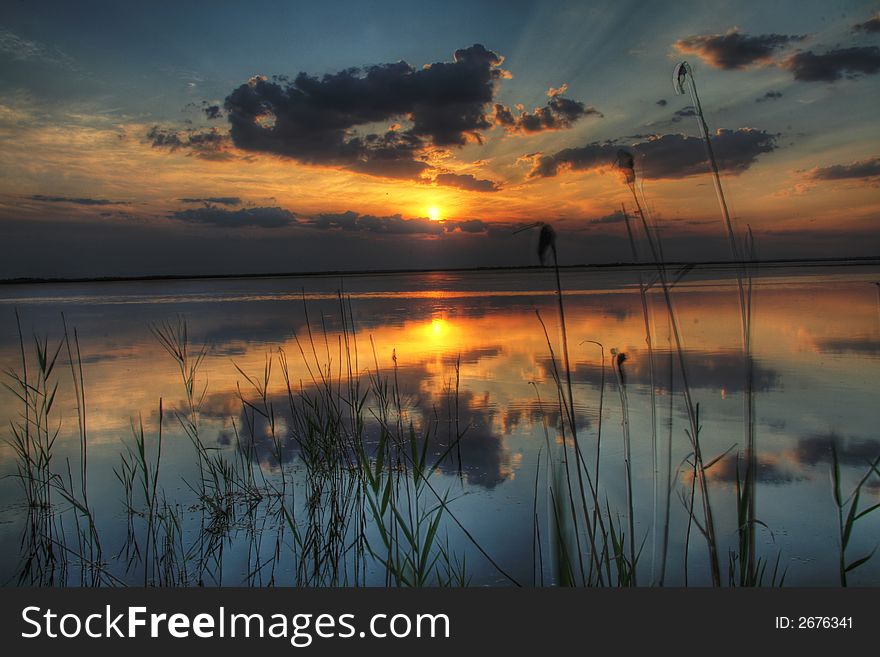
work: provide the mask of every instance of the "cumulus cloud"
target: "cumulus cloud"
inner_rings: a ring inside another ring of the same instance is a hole
[[[697,137],[671,133],[652,137],[632,145],[630,149],[640,166],[640,174],[646,178],[676,179],[708,172],[709,168],[703,141]],[[720,170],[735,175],[742,173],[755,163],[759,155],[775,150],[777,136],[764,131],[751,128],[741,128],[736,130],[718,129],[712,138],[717,162]],[[535,154],[532,158],[533,166],[529,177],[553,177],[563,170],[586,171],[609,167],[616,162],[620,144],[609,142],[594,142],[582,147],[568,148],[551,155]]]
[[[566,148],[552,155],[546,155],[539,153],[527,156],[521,159],[532,161],[533,166],[529,174],[529,178],[556,176],[560,170],[592,170],[607,166],[616,159],[616,155],[618,148],[613,142],[593,142],[582,147]]]
[[[190,129],[183,131],[178,131],[158,126],[152,126],[145,136],[154,148],[163,148],[173,152],[180,150],[186,151],[193,155],[206,159],[227,159],[231,156],[229,152],[230,141],[228,135],[216,128],[205,130]]]
[[[504,127],[509,133],[520,133],[531,134],[551,130],[560,130],[569,128],[578,120],[587,116],[603,116],[597,109],[591,106],[587,106],[582,102],[567,98],[563,95],[569,87],[565,84],[558,88],[550,88],[547,93],[549,99],[545,106],[536,108],[532,113],[521,109],[517,116],[510,108],[498,103],[494,105],[493,117],[495,124]]]
[[[880,177],[880,158],[870,158],[863,160],[854,162],[847,164],[837,164],[824,167],[816,167],[812,169],[807,173],[807,177],[813,180],[822,181],[853,179],[870,179]]]
[[[874,33],[872,34],[880,33],[880,13],[876,13],[869,19],[864,22],[855,24],[852,29],[857,32]]]
[[[635,145],[633,150],[641,162],[642,175],[649,178],[678,178],[705,173],[708,167],[703,140],[697,137],[678,134],[666,134]],[[760,154],[771,152],[776,149],[776,136],[761,130],[750,128],[741,128],[736,130],[720,129],[712,136],[712,140],[719,169],[730,174],[738,174],[748,169],[757,159]]]
[[[240,197],[233,197],[208,197],[194,198],[190,197],[186,198],[181,198],[178,200],[184,203],[207,204],[205,205],[216,204],[230,206],[240,205],[242,201]]]
[[[775,53],[792,43],[803,40],[805,35],[792,35],[770,34],[752,36],[742,33],[735,27],[722,34],[696,35],[675,41],[675,49],[684,54],[693,54],[712,66],[721,69],[742,69],[770,61]]]
[[[481,192],[495,192],[500,190],[500,186],[496,182],[486,179],[480,179],[470,174],[441,173],[436,176],[435,181],[438,185],[454,187],[463,190]]]
[[[301,72],[293,79],[281,76],[270,79],[258,76],[232,91],[224,101],[233,144],[242,150],[272,154],[306,163],[336,166],[374,175],[393,177],[416,177],[430,167],[418,157],[429,146],[440,147],[459,146],[482,139],[481,132],[492,125],[486,115],[486,108],[493,98],[497,81],[505,76],[502,57],[478,44],[455,51],[451,62],[437,62],[417,69],[404,61],[345,70],[318,78]],[[400,119],[409,120],[409,127],[359,135],[354,130]]]
[[[816,54],[811,51],[798,52],[787,59],[780,66],[792,72],[795,80],[810,82],[820,81],[825,82],[833,82],[843,77],[851,79],[864,75],[876,74],[880,69],[880,49],[876,46],[866,46],[830,50],[822,54]]]
[[[438,235],[455,232],[480,233],[488,231],[488,224],[480,220],[444,221],[433,221],[425,217],[404,218],[400,215],[382,216],[366,215],[351,211],[339,213],[324,213],[312,218],[308,225],[321,230],[336,230],[348,232],[366,232],[382,234],[399,234]]]
[[[175,219],[189,223],[214,226],[222,228],[232,228],[255,227],[273,229],[297,224],[296,214],[279,207],[258,207],[230,210],[211,205],[205,207],[194,209],[189,209],[172,212],[170,216]]]
[[[40,194],[36,194],[29,197],[31,200],[52,203],[66,203],[90,206],[119,205],[130,205],[129,201],[118,201],[103,199],[77,197],[49,196]]]
[[[470,143],[483,143],[485,131],[501,124],[510,133],[528,134],[568,128],[585,116],[603,116],[596,108],[566,97],[567,84],[547,90],[548,103],[530,112],[518,104],[515,110],[494,102],[499,81],[510,76],[501,66],[505,58],[479,44],[454,51],[452,59],[416,67],[404,61],[351,68],[317,77],[302,71],[293,77],[256,75],[230,92],[221,105],[211,100],[188,106],[202,111],[208,119],[227,118],[228,132],[216,128],[180,130],[154,125],[145,136],[154,147],[186,152],[207,159],[229,159],[238,151],[268,154],[306,164],[332,167],[374,176],[423,181],[474,191],[498,191],[498,183],[468,175],[445,173],[435,167],[437,155]]]

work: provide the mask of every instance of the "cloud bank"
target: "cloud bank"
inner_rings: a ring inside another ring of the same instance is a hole
[[[287,227],[297,223],[296,215],[288,210],[278,207],[258,207],[229,210],[210,205],[201,208],[181,210],[173,212],[169,215],[175,219],[192,224],[209,225],[221,228],[239,228],[254,227],[270,229]]]
[[[787,59],[782,63],[782,67],[792,72],[795,79],[799,81],[810,82],[834,82],[844,77],[851,79],[864,75],[876,74],[880,69],[880,50],[877,46],[844,48],[831,50],[821,54],[816,54],[811,51],[800,52]]]
[[[742,69],[769,62],[778,51],[795,42],[802,41],[805,35],[792,35],[770,34],[752,36],[742,33],[735,27],[722,34],[696,35],[675,41],[674,47],[683,54],[693,54],[715,68],[731,70]]]
[[[28,197],[31,200],[48,203],[63,203],[90,206],[119,205],[130,205],[131,203],[127,201],[120,201],[83,197],[48,196],[50,195],[35,194]]]
[[[630,147],[643,177],[657,179],[677,179],[709,172],[709,166],[703,141],[697,137],[672,133],[653,136]],[[713,136],[713,145],[719,170],[736,175],[745,171],[755,163],[759,155],[771,152],[777,148],[777,136],[764,131],[751,128],[742,128],[735,130],[719,129]],[[615,163],[620,144],[613,142],[593,142],[582,147],[568,148],[551,155],[538,155],[534,157],[530,177],[552,177],[565,170],[580,171],[596,170],[608,167]]]
[[[517,116],[509,107],[495,103],[493,116],[495,124],[503,127],[510,133],[533,134],[550,130],[560,130],[570,128],[577,120],[589,116],[603,117],[602,113],[592,106],[587,106],[582,102],[567,98],[563,95],[567,90],[567,84],[557,88],[548,90],[549,99],[545,106],[536,108],[532,113],[521,109]]]
[[[501,56],[477,44],[455,51],[452,62],[440,62],[416,68],[403,61],[360,68],[352,68],[319,78],[300,72],[294,79],[255,77],[229,94],[224,101],[233,145],[242,150],[276,155],[309,164],[329,165],[369,174],[390,177],[415,178],[430,167],[419,157],[427,147],[454,147],[482,140],[481,131],[492,127],[484,109],[493,99],[496,84],[504,75]],[[386,130],[357,134],[353,129],[401,120],[412,122],[406,130],[392,124]]]
[[[808,171],[808,178],[819,181],[845,180],[848,179],[869,179],[880,177],[880,158],[871,158],[867,159],[846,164],[837,164],[824,167],[817,167]]]

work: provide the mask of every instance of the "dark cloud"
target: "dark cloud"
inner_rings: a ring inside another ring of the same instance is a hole
[[[203,104],[202,110],[205,114],[207,119],[212,120],[223,118],[224,114],[222,109],[220,105],[214,104]]]
[[[527,401],[521,401],[507,407],[500,417],[503,434],[509,435],[522,425],[530,427],[537,425],[543,425],[554,428],[558,431],[562,428],[562,414],[558,403],[551,401],[534,399]],[[578,431],[589,431],[598,417],[595,409],[582,406],[576,402],[575,409],[575,423]]]
[[[199,103],[191,102],[184,107],[184,112],[194,111],[203,113],[208,120],[214,120],[222,118],[225,116],[223,109],[220,104],[203,100]],[[186,118],[185,123],[192,124],[192,120]]]
[[[839,462],[848,465],[865,465],[873,461],[880,456],[880,440],[855,437],[844,437],[833,432],[826,434],[809,436],[799,439],[794,450],[795,457],[800,464],[815,465],[822,463],[830,463],[832,459],[832,446],[836,446]]]
[[[366,231],[376,233],[413,234],[440,234],[445,231],[443,225],[426,218],[404,219],[401,215],[385,216],[363,215],[350,210],[342,213],[323,213],[312,219],[311,225],[316,228],[327,230],[328,229],[357,232]]]
[[[611,213],[592,220],[591,224],[601,225],[616,224],[623,223],[625,219],[623,212],[618,210]]]
[[[876,46],[866,46],[831,50],[818,55],[810,51],[800,52],[788,58],[782,63],[782,67],[791,71],[796,80],[810,82],[820,81],[825,82],[833,82],[843,77],[850,79],[863,75],[876,74],[880,69],[880,49]]]
[[[660,99],[656,101],[656,104],[659,106],[664,107],[668,104],[666,100],[667,99]]]
[[[205,159],[226,159],[231,156],[228,152],[230,144],[229,135],[215,128],[204,130],[191,129],[183,131],[178,131],[158,126],[153,126],[146,135],[153,148],[163,148],[172,152],[183,150]]]
[[[855,179],[866,179],[880,176],[880,158],[871,158],[847,164],[838,164],[825,167],[816,167],[808,172],[809,179],[824,181],[832,180]]]
[[[551,177],[557,175],[561,169],[580,170],[592,170],[607,166],[616,161],[618,146],[612,142],[593,142],[582,147],[566,148],[552,155],[537,154],[529,157],[533,160],[533,167],[529,174],[529,178],[542,177]]]
[[[496,182],[485,179],[479,179],[470,174],[441,173],[436,176],[435,181],[438,185],[453,187],[469,191],[486,192],[495,192],[500,190],[499,186]]]
[[[759,103],[779,99],[784,95],[781,92],[772,90],[767,92],[762,96],[755,99],[755,102]]]
[[[655,179],[663,178],[676,179],[708,172],[708,163],[702,138],[673,133],[657,136],[633,145],[630,149],[636,158],[642,176]],[[736,130],[718,129],[712,139],[719,170],[735,175],[743,172],[756,162],[758,155],[776,150],[776,135],[752,128],[741,128]],[[612,142],[594,142],[582,147],[568,148],[551,155],[538,155],[533,158],[534,164],[529,177],[549,177],[557,175],[560,170],[594,170],[610,166],[615,163],[620,145]]]
[[[697,35],[676,41],[675,46],[678,51],[687,54],[694,54],[713,67],[724,69],[741,69],[770,60],[775,53],[791,43],[803,40],[806,36],[800,35],[769,34],[752,36],[741,33],[736,27],[723,34]]]
[[[880,13],[876,13],[871,18],[864,22],[855,24],[852,29],[857,32],[874,33],[880,33]]]
[[[681,121],[686,118],[696,117],[696,112],[694,108],[690,106],[678,110],[674,113],[673,118],[669,121],[672,123],[677,123]]]
[[[153,126],[146,134],[146,138],[150,141],[152,146],[156,148],[167,148],[173,151],[182,147],[186,144],[186,139],[181,137],[178,132],[157,126]]]
[[[502,104],[495,104],[494,109],[494,120],[497,125],[511,127],[516,126],[517,118],[509,107],[505,106]]]
[[[381,368],[376,374],[384,379],[393,375],[406,411],[411,415],[417,440],[423,440],[422,436],[429,436],[428,457],[441,470],[448,473],[461,473],[469,484],[492,488],[513,476],[514,464],[502,436],[494,430],[498,413],[496,405],[487,392],[479,396],[469,390],[424,393],[425,382],[433,377],[424,363],[404,364],[395,369]],[[216,393],[207,396],[202,407],[202,415],[220,420],[238,416],[243,448],[254,453],[257,461],[265,468],[276,468],[279,451],[283,463],[292,462],[300,457],[305,438],[298,428],[303,424],[292,420],[294,413],[306,418],[313,417],[310,400],[321,393],[307,384],[291,403],[286,396],[270,396],[268,400],[276,410],[278,423],[291,429],[273,434],[269,419],[244,407],[237,394]],[[363,445],[368,453],[377,448],[382,432],[382,425],[375,418],[367,417],[362,428]],[[455,449],[449,449],[456,439],[456,432],[460,432],[461,438]],[[222,433],[217,439],[226,440]]]
[[[118,205],[130,205],[131,203],[127,201],[118,201],[103,199],[71,197],[55,196],[51,196],[36,194],[29,197],[32,200],[43,202],[56,203],[66,203],[91,206]]]
[[[836,338],[832,338],[819,341],[817,346],[820,351],[826,353],[839,353],[854,354],[864,356],[880,356],[880,340],[865,336],[867,337]]]
[[[742,354],[733,351],[719,352],[689,351],[686,357],[688,382],[694,389],[723,390],[727,393],[741,393],[744,388],[744,360]],[[629,350],[624,367],[628,384],[649,385],[651,380],[650,366],[646,350]],[[753,364],[753,389],[758,392],[766,392],[781,388],[782,378],[780,373],[756,360]],[[573,363],[572,376],[574,381],[598,385],[602,378],[601,367],[593,362]],[[668,377],[669,352],[658,348],[655,352],[655,375],[658,388],[665,389],[665,382]],[[606,368],[605,379],[609,382],[610,370]],[[549,360],[542,363],[545,368],[549,368]]]
[[[213,206],[207,206],[202,208],[182,210],[171,213],[170,217],[190,223],[208,225],[226,228],[259,227],[264,228],[280,228],[298,223],[296,216],[288,210],[278,207],[264,207],[244,208],[236,210],[229,210]]]
[[[479,233],[488,231],[488,225],[484,222],[479,220],[445,221],[433,221],[428,218],[419,217],[406,219],[400,215],[384,216],[363,215],[352,211],[348,211],[341,213],[324,213],[313,218],[309,225],[315,228],[323,230],[338,230],[348,232],[366,232],[382,234],[405,234],[438,235],[459,231],[469,233]]]
[[[772,485],[780,485],[802,480],[803,476],[798,476],[782,467],[776,460],[766,456],[758,455],[755,479],[759,482]],[[743,482],[747,465],[741,456],[737,455],[729,455],[712,465],[708,472],[709,479],[727,483]]]
[[[456,393],[449,391],[419,399],[415,408],[420,412],[423,427],[434,425],[433,433],[437,441],[434,448],[441,449],[454,441],[456,422],[452,414],[457,407],[458,416],[457,420],[462,436],[455,450],[451,450],[447,456],[440,464],[440,469],[448,473],[458,472],[458,455],[461,455],[461,472],[470,485],[478,485],[491,489],[513,476],[513,470],[509,452],[505,447],[503,437],[494,431],[498,412],[488,393],[478,396],[470,389]],[[412,384],[407,384],[408,389],[418,389]]]
[[[686,364],[689,384],[699,388],[712,389],[722,389],[729,393],[743,392],[744,386],[744,360],[741,353],[732,351],[711,352],[703,353],[688,351],[686,358]],[[765,365],[758,359],[753,360],[753,389],[757,392],[765,392],[781,389],[782,379],[780,372]],[[668,353],[658,349],[657,359],[668,358]],[[648,372],[643,372],[643,380],[650,380]]]
[[[201,198],[179,198],[180,201],[185,203],[216,204],[230,206],[240,205],[242,202],[240,197],[203,197]]]
[[[293,79],[255,77],[226,96],[224,105],[231,128],[232,141],[239,149],[273,154],[306,163],[336,166],[372,175],[413,179],[430,167],[418,157],[428,147],[460,146],[470,141],[481,141],[481,131],[492,126],[484,111],[494,97],[496,82],[503,77],[502,57],[478,44],[455,52],[452,62],[440,62],[417,68],[403,62],[348,69],[318,78],[301,72]],[[355,134],[355,128],[406,118],[412,124],[406,129],[393,128],[381,133]]]
[[[477,219],[469,219],[471,220],[449,221],[443,223],[450,224],[451,229],[446,232],[451,232],[457,230],[464,233],[477,233],[490,232],[491,227],[487,223]]]
[[[537,108],[532,112],[522,110],[516,116],[511,109],[501,104],[495,104],[493,117],[495,124],[502,126],[509,132],[531,134],[551,130],[558,130],[570,128],[578,119],[591,115],[601,117],[602,113],[591,106],[587,106],[582,102],[566,98],[562,95],[567,89],[567,84],[557,89],[552,89],[547,93],[550,97],[545,106]]]

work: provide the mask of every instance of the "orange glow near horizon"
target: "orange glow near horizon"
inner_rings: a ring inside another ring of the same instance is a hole
[[[270,156],[242,160],[242,154],[231,151],[227,159],[209,160],[153,148],[143,140],[148,124],[48,127],[26,123],[6,145],[0,160],[12,174],[0,184],[0,214],[41,218],[47,214],[46,204],[30,198],[21,191],[43,193],[48,190],[36,183],[40,168],[20,166],[16,163],[43,161],[65,171],[64,185],[49,190],[61,196],[109,198],[127,202],[126,215],[146,223],[164,224],[168,211],[180,207],[177,199],[189,197],[236,196],[255,206],[279,206],[305,216],[348,210],[378,216],[427,217],[433,221],[476,218],[485,221],[530,221],[537,217],[589,221],[608,215],[629,199],[627,190],[608,172],[563,172],[551,178],[527,178],[527,166],[510,160],[514,155],[502,152],[471,175],[497,180],[501,190],[491,194],[404,180],[367,176],[331,167],[304,165]],[[727,196],[736,202],[736,213],[757,230],[796,230],[808,224],[811,230],[862,230],[870,226],[878,207],[872,184],[855,181],[819,181],[803,187],[803,174],[798,172],[816,163],[810,157],[795,161],[790,168],[760,169],[723,177]],[[679,179],[646,181],[645,190],[658,220],[673,225],[682,220],[717,220],[717,204],[704,175]],[[95,219],[94,206],[51,205],[52,214]],[[694,225],[690,230],[712,232],[716,225]],[[143,182],[133,192],[131,182],[134,178]],[[620,227],[602,225],[598,230],[616,230]]]

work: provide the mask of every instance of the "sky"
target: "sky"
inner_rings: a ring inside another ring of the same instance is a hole
[[[876,106],[880,90],[880,4],[874,2],[473,2],[20,2],[3,0],[0,27],[0,278],[216,274],[531,265],[537,262],[535,221],[555,227],[561,264],[632,261],[623,212],[635,217],[634,199],[616,163],[621,148],[634,155],[637,190],[669,260],[729,258],[730,252],[691,96],[674,94],[672,68],[684,59],[691,65],[737,235],[752,231],[758,258],[876,256],[880,250],[880,148]]]

